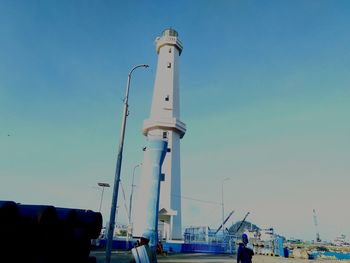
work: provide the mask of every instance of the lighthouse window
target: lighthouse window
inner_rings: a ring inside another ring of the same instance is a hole
[[[172,48],[169,48],[169,53],[173,52],[172,51]]]
[[[163,139],[166,139],[167,137],[167,132],[163,132]]]
[[[171,68],[171,63],[169,62],[168,61],[167,68]]]
[[[168,94],[165,98],[165,101],[169,101],[169,96]]]

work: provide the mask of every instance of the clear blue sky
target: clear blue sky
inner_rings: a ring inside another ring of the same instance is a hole
[[[221,218],[221,205],[190,200],[189,198],[221,203],[221,182],[226,176],[231,178],[224,186],[226,212],[232,209],[236,211],[230,222],[241,219],[248,210],[251,214],[248,219],[260,226],[275,227],[278,232],[289,237],[311,239],[315,238],[312,215],[312,208],[317,210],[321,238],[332,239],[342,233],[349,235],[350,213],[346,206],[350,182],[350,103],[350,34],[350,1],[130,1],[24,1],[2,0],[0,4],[0,198],[25,203],[44,203],[60,206],[98,209],[100,192],[93,187],[100,181],[112,183],[120,130],[122,103],[128,70],[135,64],[148,63],[151,68],[135,71],[132,82],[122,174],[122,180],[128,199],[133,166],[142,161],[142,150],[145,140],[141,133],[142,121],[149,115],[157,57],[153,40],[166,28],[171,26],[177,30],[184,45],[180,66],[181,86],[181,118],[187,125],[188,130],[182,142],[182,188],[183,200],[183,225],[204,225],[219,226]],[[110,188],[105,194],[103,213],[106,219],[109,215],[111,192]],[[127,221],[122,201],[116,220],[122,223]]]

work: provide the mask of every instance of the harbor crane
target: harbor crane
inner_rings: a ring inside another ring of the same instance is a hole
[[[239,231],[246,219],[250,212],[247,212],[245,216],[241,222],[239,226],[235,232],[236,233]]]
[[[233,212],[232,210],[224,221],[219,227],[216,231],[215,234],[216,235],[220,230],[226,222],[227,222],[234,212],[234,209]]]
[[[321,242],[321,241],[318,229],[317,217],[315,209],[313,209],[313,218],[316,231],[316,242]]]

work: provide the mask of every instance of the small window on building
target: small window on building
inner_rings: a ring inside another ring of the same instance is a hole
[[[167,68],[171,68],[171,63],[169,62],[168,61]]]
[[[167,148],[167,152],[171,152],[171,148]]]
[[[165,101],[169,101],[169,96],[168,94],[165,98]]]
[[[169,48],[169,53],[172,53],[172,48]]]
[[[163,139],[166,139],[167,137],[167,132],[163,132]]]

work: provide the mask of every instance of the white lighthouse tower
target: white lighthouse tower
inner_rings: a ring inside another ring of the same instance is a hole
[[[181,191],[180,168],[180,140],[184,135],[186,131],[186,125],[180,121],[179,82],[179,58],[183,48],[182,44],[178,38],[178,33],[172,29],[163,30],[162,37],[157,37],[156,42],[156,49],[158,56],[158,60],[150,118],[144,121],[143,130],[144,135],[150,138],[160,136],[168,140],[168,146],[167,153],[162,167],[162,171],[165,180],[161,182],[161,187],[159,211],[159,229],[162,234],[162,238],[169,240],[178,240],[182,239],[181,207]]]

